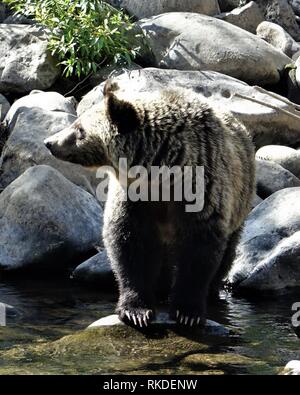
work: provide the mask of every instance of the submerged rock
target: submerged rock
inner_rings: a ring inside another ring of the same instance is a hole
[[[92,328],[63,337],[55,341],[43,340],[30,345],[22,343],[16,346],[0,351],[0,357],[5,360],[5,364],[0,364],[0,374],[12,373],[17,374],[43,374],[47,373],[74,374],[196,374],[233,374],[250,373],[256,366],[256,371],[267,365],[257,359],[245,356],[242,350],[228,347],[231,338],[220,336],[209,336],[177,332],[174,327],[162,326],[151,333],[142,333],[128,326],[116,324],[117,325]]]
[[[81,256],[88,253],[100,244],[100,240],[102,221],[102,209],[94,197],[82,189],[74,185],[58,172],[49,166],[34,166],[8,186],[0,195],[0,210],[1,214],[0,221],[0,269],[9,270],[23,269],[33,266],[39,270],[65,269]]]
[[[263,366],[264,364],[263,362],[255,361],[251,358],[244,356],[236,354],[231,353],[217,354],[202,353],[200,354],[196,354],[190,355],[186,357],[182,360],[183,365],[188,366],[195,369],[200,366],[204,364],[208,366],[212,369],[220,368],[221,366],[228,365],[232,368],[233,367],[242,369],[246,366],[253,367]]]

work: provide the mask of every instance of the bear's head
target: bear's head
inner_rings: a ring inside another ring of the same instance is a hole
[[[114,93],[118,88],[116,84],[108,81],[104,89],[104,100],[99,104],[94,106],[86,112],[71,125],[65,129],[46,139],[44,142],[53,155],[59,159],[82,165],[88,167],[96,167],[111,164],[114,158],[110,156],[110,151],[113,155],[118,154],[112,150],[115,142],[121,141],[125,135],[137,130],[139,126],[139,120],[136,111],[133,106],[126,102],[118,99]]]
[[[69,127],[45,140],[45,144],[52,154],[58,158],[67,161],[80,164],[87,167],[98,167],[106,165],[118,168],[119,158],[126,158],[129,166],[143,166],[147,168],[153,165],[158,166],[165,165],[170,166],[182,163],[177,163],[182,157],[183,144],[190,106],[184,98],[184,94],[176,92],[158,91],[151,93],[139,92],[131,92],[130,88],[121,89],[116,82],[108,81],[104,89],[104,100],[86,112]]]

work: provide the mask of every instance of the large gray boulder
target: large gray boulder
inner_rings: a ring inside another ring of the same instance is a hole
[[[220,12],[218,0],[183,0],[156,0],[152,1],[146,0],[105,0],[109,3],[114,6],[123,8],[133,15],[140,19],[145,18],[164,13],[173,11],[180,12],[180,11],[187,12],[192,12],[199,13],[207,15],[214,15]]]
[[[50,88],[60,74],[60,69],[56,66],[57,62],[47,50],[47,41],[42,30],[34,26],[26,25],[0,24],[0,57],[2,60],[0,66],[0,91],[12,93],[26,93],[38,88],[42,90]]]
[[[260,159],[274,162],[280,165],[284,168],[288,170],[292,173],[297,177],[300,178],[300,152],[292,148],[284,146],[276,145],[268,145],[259,149],[256,154],[256,159]]]
[[[192,90],[211,102],[214,107],[225,114],[230,118],[230,122],[245,126],[252,136],[256,146],[260,147],[269,144],[275,144],[300,145],[300,118],[298,108],[295,104],[288,101],[287,99],[258,87],[252,87],[238,80],[216,72],[208,71],[184,71],[150,68],[123,74],[116,79],[121,87],[124,86],[133,91],[148,93],[159,89],[169,89],[184,88]],[[78,107],[79,115],[95,104],[101,102],[103,98],[103,84],[95,88],[83,98]]]
[[[37,90],[33,90],[30,94],[19,99],[14,102],[7,114],[5,121],[10,125],[13,120],[14,116],[18,114],[18,110],[23,107],[32,108],[40,108],[49,111],[65,113],[71,114],[76,116],[76,107],[77,103],[74,97],[65,98],[65,97],[56,92],[45,92]]]
[[[274,162],[265,160],[256,160],[256,172],[257,188],[257,192],[260,197],[264,199],[268,197],[274,193],[280,190],[287,188],[296,187],[300,187],[300,179],[290,172],[278,164]]]
[[[6,188],[0,195],[0,269],[9,270],[22,269],[32,266],[36,266],[43,269],[47,267],[52,268],[62,265],[68,266],[76,259],[94,249],[100,242],[102,219],[102,209],[95,198],[69,181],[58,172],[49,166],[33,166]]]
[[[262,11],[254,1],[252,1],[240,8],[236,8],[229,12],[225,12],[215,16],[216,17],[232,24],[250,32],[255,34],[257,27],[264,19]]]
[[[222,20],[194,13],[184,13],[179,12],[163,14],[152,18],[142,20],[139,24],[147,38],[154,57],[155,67],[184,70],[210,70],[219,72],[253,84],[263,85],[270,84],[276,84],[280,79],[280,73],[284,68],[286,64],[291,63],[291,59],[258,37],[250,33]]]
[[[277,24],[270,22],[265,21],[261,22],[257,28],[257,36],[261,38],[273,46],[277,49],[281,51],[291,58],[296,54],[300,52],[300,44],[295,41],[282,27]]]
[[[265,200],[251,212],[246,222],[242,237],[237,250],[237,257],[229,274],[228,279],[236,291],[245,292],[249,292],[284,291],[291,288],[300,286],[300,213],[299,209],[300,193],[300,187],[284,189],[275,193]]]
[[[40,164],[47,164],[60,171],[68,179],[92,193],[94,193],[97,183],[95,173],[79,165],[59,160],[51,155],[50,151],[44,146],[44,139],[69,126],[77,118],[69,113],[57,111],[50,111],[40,108],[19,107],[15,112],[9,126],[10,131],[10,135],[3,150],[0,160],[0,189],[3,189],[24,172],[29,167]]]

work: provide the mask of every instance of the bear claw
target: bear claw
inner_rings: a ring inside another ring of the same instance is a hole
[[[176,312],[176,319],[178,323],[183,324],[186,326],[188,325],[193,328],[194,324],[199,325],[202,321],[201,317],[197,316],[196,317],[194,316],[191,317],[183,314],[178,310]]]
[[[139,309],[136,311],[132,311],[125,309],[119,313],[119,315],[120,319],[126,323],[133,324],[137,327],[143,328],[144,327],[148,327],[148,325],[153,315],[153,311],[151,310],[145,310]]]

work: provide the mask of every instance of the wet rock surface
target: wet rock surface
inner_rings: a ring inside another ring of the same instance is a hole
[[[186,330],[196,336],[201,334],[219,336],[229,336],[230,332],[227,328],[216,322],[209,320],[207,320],[205,327],[202,329],[196,327],[192,328],[185,328],[183,325],[181,328],[182,331]],[[156,317],[151,323],[148,329],[149,331],[162,329],[167,328],[177,328],[177,331],[181,329],[175,321],[170,319],[168,313],[163,312],[159,312]],[[126,325],[119,320],[117,315],[113,315],[106,317],[102,318],[89,325],[88,329],[92,329],[106,327],[117,327]]]

